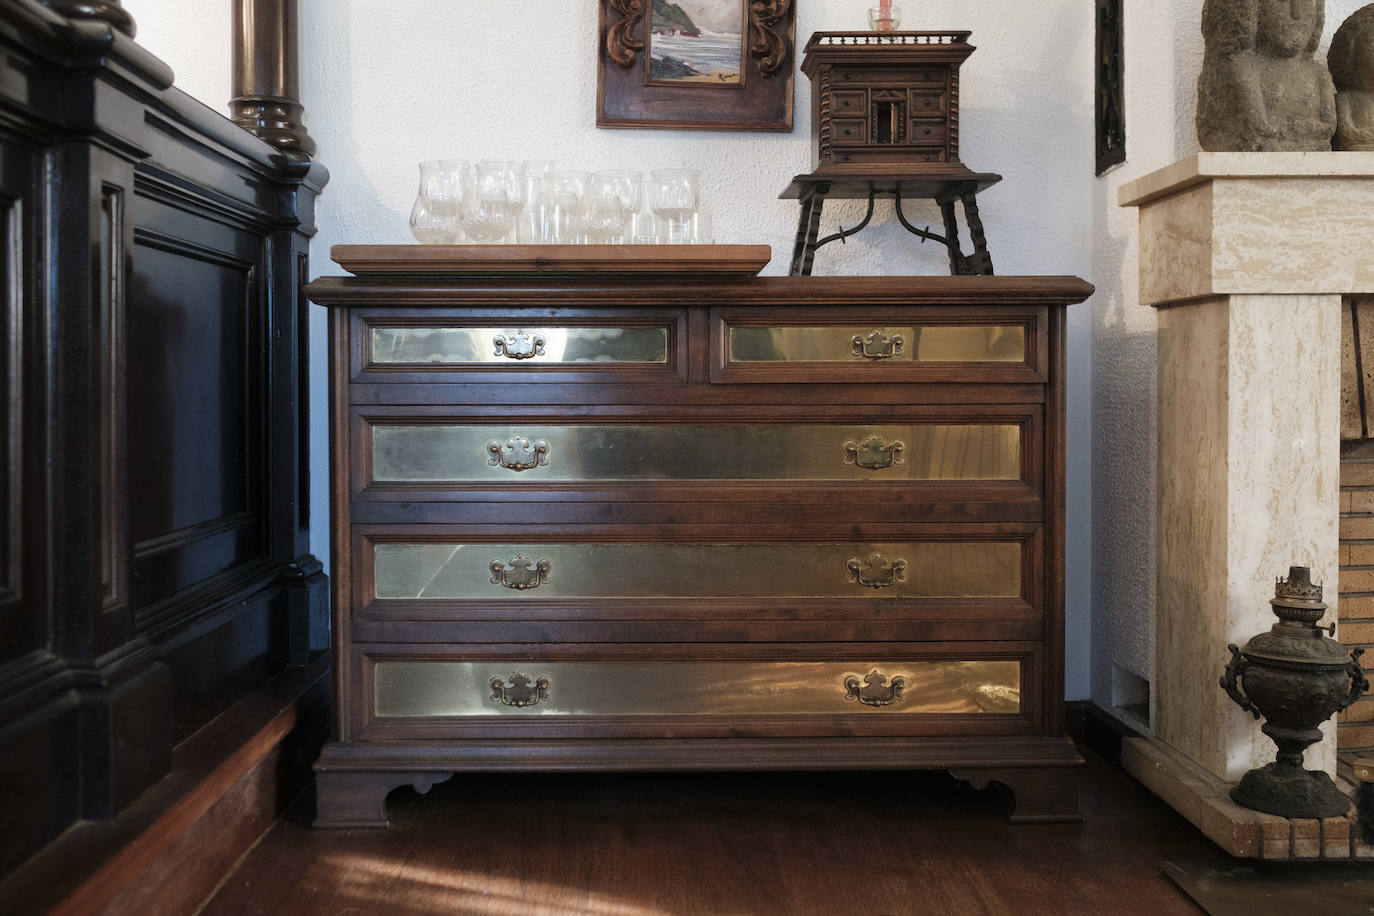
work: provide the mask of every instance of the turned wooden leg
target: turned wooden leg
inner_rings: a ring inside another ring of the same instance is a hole
[[[453,773],[403,773],[391,771],[373,772],[316,771],[316,796],[317,812],[314,824],[315,828],[334,829],[357,828],[385,828],[389,823],[385,810],[385,798],[394,789],[408,784],[421,794],[427,793],[434,785],[451,777]]]
[[[1048,767],[1044,768],[1018,768],[951,771],[952,776],[969,782],[979,790],[994,781],[1007,786],[1015,794],[1014,807],[1008,821],[1013,824],[1045,824],[1082,822],[1078,795],[1080,772],[1078,767]]]

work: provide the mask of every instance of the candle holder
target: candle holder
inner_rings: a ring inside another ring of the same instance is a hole
[[[883,32],[892,32],[897,30],[900,23],[901,9],[885,4],[878,7],[870,8],[867,14],[869,26],[871,30]]]

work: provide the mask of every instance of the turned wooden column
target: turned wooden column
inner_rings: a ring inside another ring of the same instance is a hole
[[[123,9],[119,0],[42,0],[43,5],[62,15],[75,19],[95,19],[104,21],[130,37],[134,37],[136,33],[136,25],[130,13]]]
[[[303,108],[300,102],[298,18],[297,0],[234,0],[233,97],[230,102],[231,119],[240,126],[279,149],[294,151],[313,157],[317,147],[303,123]]]

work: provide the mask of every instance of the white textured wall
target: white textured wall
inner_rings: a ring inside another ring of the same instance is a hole
[[[416,162],[434,158],[554,158],[563,168],[692,166],[703,171],[705,204],[714,212],[717,240],[771,244],[775,255],[767,273],[785,273],[798,213],[797,203],[776,198],[792,176],[810,170],[809,82],[797,71],[794,131],[790,134],[595,129],[596,7],[594,0],[529,0],[521,5],[456,0],[301,0],[303,90],[308,124],[333,177],[319,205],[312,268],[317,275],[336,272],[327,252],[336,243],[408,242],[407,219],[417,183]],[[1084,0],[1026,2],[907,0],[906,28],[972,28],[978,51],[963,68],[960,142],[965,162],[977,170],[1001,172],[1007,179],[979,198],[997,272],[1093,275],[1092,7]],[[1087,697],[1091,572],[1091,315],[1088,305],[1070,311],[1068,697]],[[230,0],[124,0],[139,23],[140,41],[175,68],[179,86],[222,112],[228,99]],[[948,260],[934,245],[920,246],[895,223],[887,202],[871,227],[844,246],[830,245],[818,255],[817,274],[943,273]],[[313,330],[314,552],[327,561],[324,343],[320,313]],[[817,30],[862,28],[867,1],[801,0],[797,30],[800,45]],[[823,231],[858,222],[863,206],[856,202],[827,208]],[[940,225],[937,209],[912,210],[914,218]]]
[[[1203,44],[1200,28],[1203,0],[1125,0],[1127,161],[1096,181],[1093,194],[1094,252],[1090,277],[1100,290],[1092,303],[1092,388],[1093,496],[1092,500],[1093,576],[1091,646],[1092,698],[1105,708],[1113,706],[1113,666],[1153,681],[1155,640],[1156,382],[1156,313],[1139,304],[1137,277],[1137,210],[1117,207],[1117,189],[1123,184],[1197,152],[1196,83],[1202,66]],[[1332,31],[1367,0],[1327,0],[1327,35],[1317,56],[1324,57]],[[1218,673],[1225,660],[1224,650],[1217,653]]]

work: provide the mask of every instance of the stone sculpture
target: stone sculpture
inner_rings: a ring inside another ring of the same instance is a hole
[[[1324,0],[1205,0],[1202,28],[1207,47],[1199,87],[1197,126],[1201,148],[1211,151],[1294,151],[1330,149],[1336,128],[1335,89],[1328,69],[1312,58],[1321,38],[1325,17]]]
[[[1332,147],[1338,150],[1374,150],[1374,2],[1357,11],[1341,25],[1333,38],[1328,57],[1328,64],[1337,92],[1336,104],[1338,125]]]

